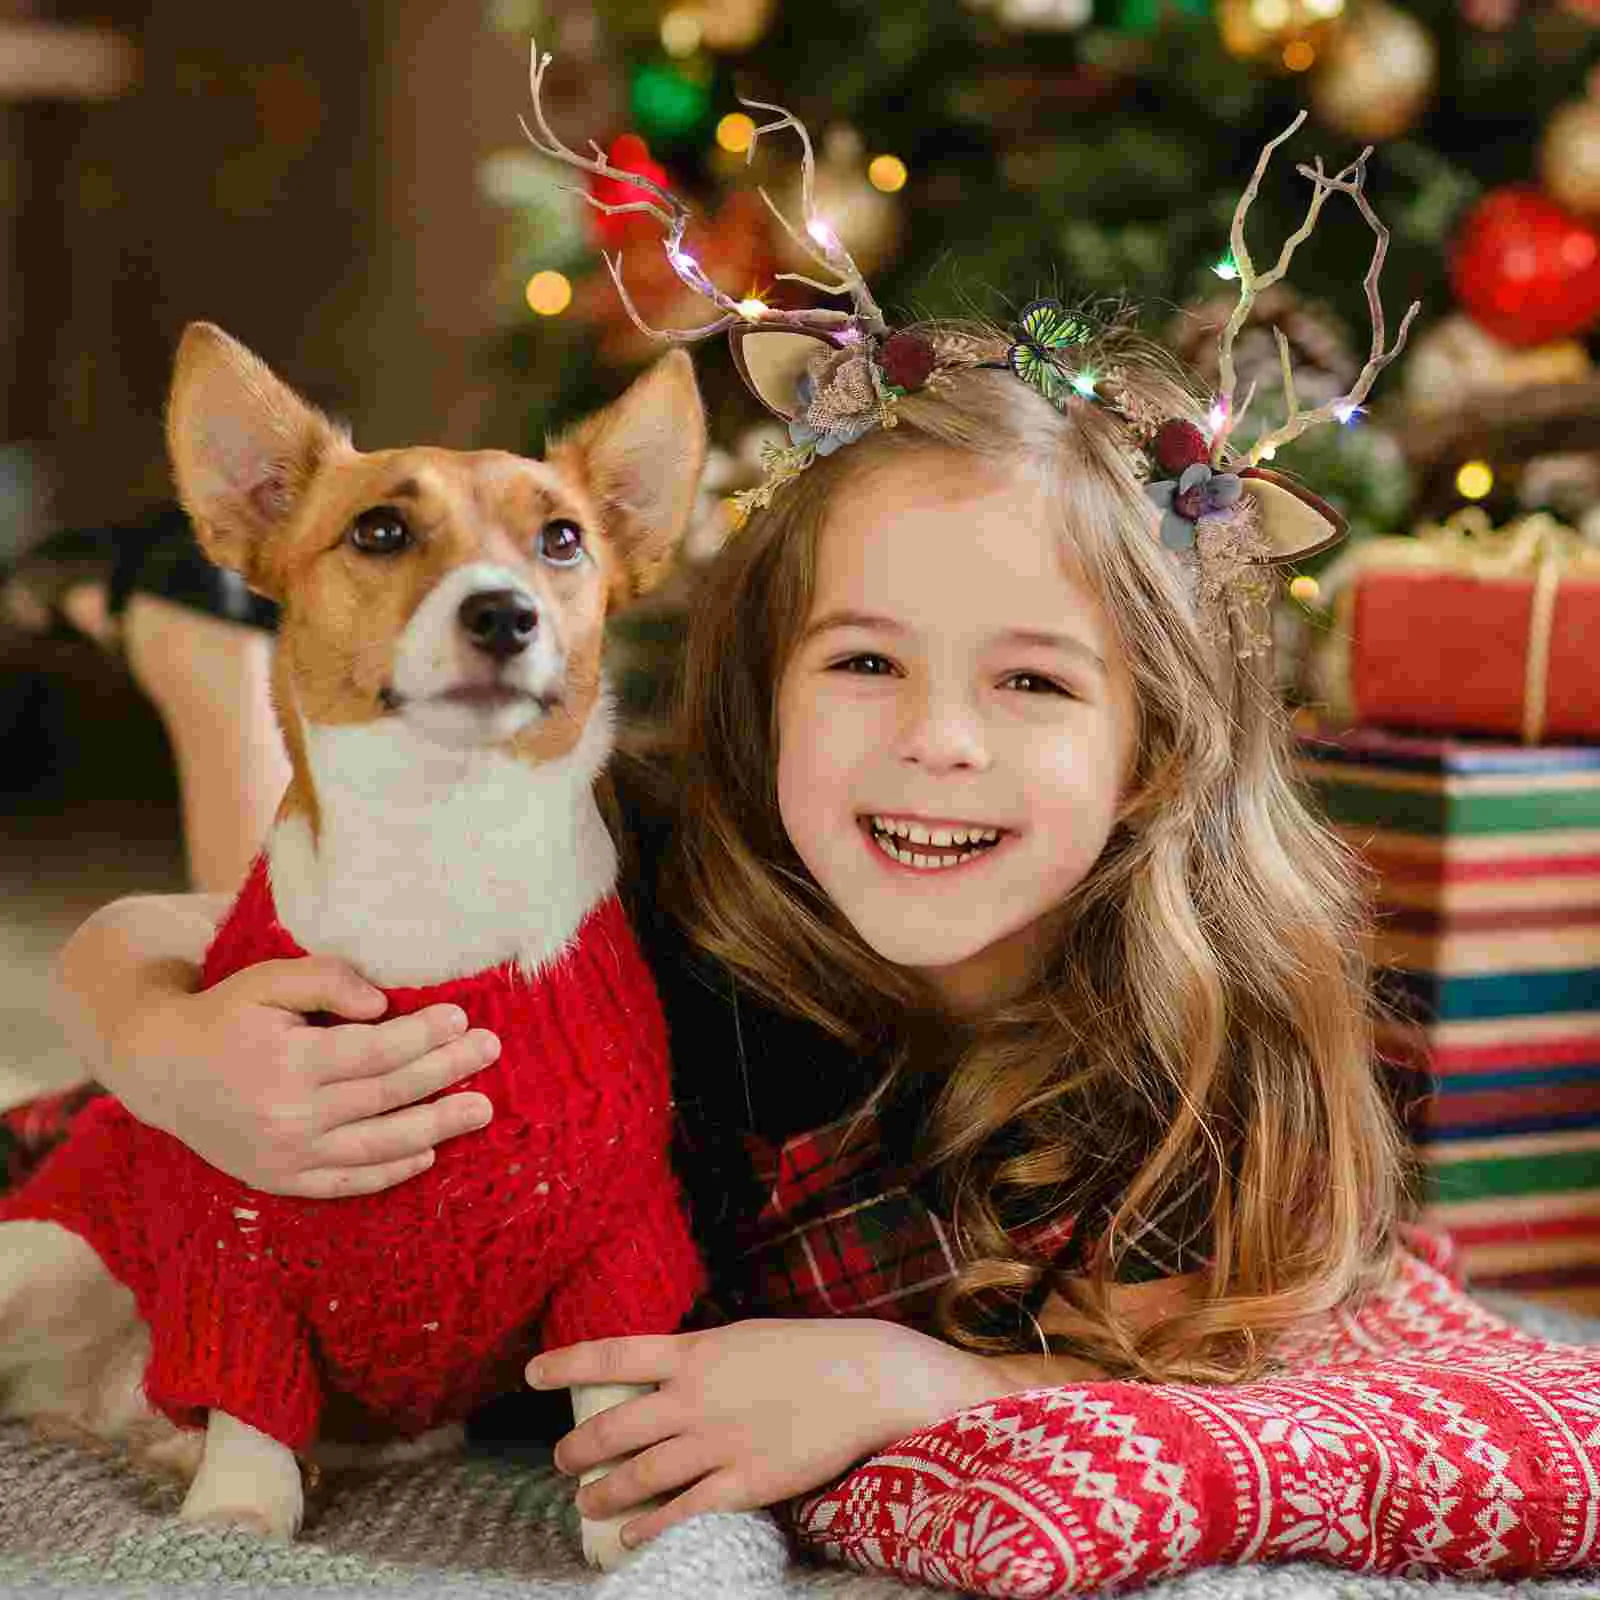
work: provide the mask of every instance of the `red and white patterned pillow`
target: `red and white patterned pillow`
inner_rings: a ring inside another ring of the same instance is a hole
[[[799,1542],[820,1556],[982,1595],[1042,1598],[1129,1587],[1207,1566],[1314,1559],[1362,1572],[1507,1578],[1600,1565],[1600,1349],[1551,1343],[1513,1328],[1463,1292],[1447,1241],[1413,1228],[1400,1274],[1384,1294],[1285,1343],[1292,1374],[1233,1388],[1105,1382],[1031,1391],[974,1407],[877,1455],[825,1490],[794,1503],[787,1514]]]

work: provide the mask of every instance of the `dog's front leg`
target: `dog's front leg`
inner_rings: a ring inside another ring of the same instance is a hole
[[[292,1450],[225,1412],[213,1410],[209,1415],[201,1466],[179,1513],[186,1520],[213,1523],[244,1524],[270,1537],[293,1539],[303,1516],[303,1491],[300,1467]]]
[[[662,1503],[658,1498],[632,1507],[624,1514],[602,1519],[581,1518],[581,1536],[583,1552],[588,1563],[604,1571],[614,1570],[633,1554],[620,1544],[620,1529],[625,1522]],[[622,1402],[652,1392],[657,1386],[653,1384],[592,1384],[572,1387],[571,1394],[575,1425]],[[608,1475],[624,1458],[594,1465],[580,1475],[580,1486]]]

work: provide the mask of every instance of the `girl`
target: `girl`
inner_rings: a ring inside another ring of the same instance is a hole
[[[1360,896],[1348,856],[1306,809],[1287,773],[1287,729],[1257,632],[1249,560],[1306,546],[1277,540],[1284,515],[1328,523],[1268,474],[1219,471],[1225,436],[1152,347],[1039,302],[1016,336],[940,322],[890,335],[856,275],[858,314],[793,315],[792,346],[739,338],[740,372],[791,421],[792,442],[693,603],[672,749],[612,768],[634,917],[661,988],[673,1040],[681,1168],[714,1289],[689,1331],[543,1351],[527,1369],[535,1389],[609,1381],[658,1386],[567,1433],[554,1458],[567,1473],[620,1463],[578,1493],[588,1517],[627,1516],[622,1540],[635,1544],[694,1512],[762,1506],[815,1488],[908,1431],[1005,1392],[1109,1376],[1227,1382],[1260,1375],[1276,1332],[1380,1283],[1392,1264],[1401,1198],[1401,1144],[1375,1078]],[[433,1098],[492,1057],[496,1042],[439,1009],[384,1023],[361,975],[323,957],[256,967],[196,995],[196,965],[223,902],[188,898],[118,902],[89,920],[62,953],[69,1026],[104,1083],[216,1165],[266,1190],[333,1197],[397,1183],[429,1162],[432,1144],[481,1124],[488,1104],[469,1091]],[[1142,482],[1149,454],[1175,481]]]
[[[635,915],[661,985],[674,1039],[684,1172],[718,1300],[697,1331],[546,1352],[530,1371],[537,1386],[611,1380],[661,1385],[562,1439],[556,1464],[572,1473],[624,1454],[632,1459],[580,1492],[587,1515],[614,1515],[655,1493],[673,1497],[624,1531],[638,1541],[693,1512],[765,1504],[813,1488],[907,1431],[996,1393],[1102,1375],[1230,1381],[1258,1372],[1275,1329],[1339,1303],[1380,1275],[1391,1253],[1401,1167],[1397,1137],[1374,1079],[1358,912],[1349,865],[1286,778],[1283,721],[1262,659],[1207,639],[1110,417],[1086,406],[1063,414],[1004,371],[976,369],[897,402],[898,420],[814,464],[729,544],[693,609],[668,810],[628,765],[616,772],[624,828],[637,848]],[[378,1023],[360,975],[322,958],[255,968],[201,995],[189,991],[219,900],[118,902],[75,934],[60,964],[90,1062],[136,1110],[239,1178],[276,1191],[332,1195],[384,1186],[425,1165],[433,1142],[475,1125],[486,1103],[469,1092],[415,1104],[488,1060],[495,1042],[430,1013]],[[1166,416],[1194,404],[1149,363],[1137,366],[1138,394]],[[314,1029],[299,1016],[318,1009],[355,1021]],[[932,326],[931,340],[980,335]]]

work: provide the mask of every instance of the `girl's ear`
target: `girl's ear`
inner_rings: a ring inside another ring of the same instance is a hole
[[[347,443],[342,433],[284,384],[258,357],[215,325],[197,321],[186,328],[179,345],[167,410],[167,443],[178,495],[194,524],[198,541],[214,563],[239,572],[256,591],[274,600],[282,599],[266,550],[272,535],[288,520],[321,462],[333,447]]]
[[[552,463],[577,473],[603,509],[609,543],[623,560],[627,598],[647,593],[666,574],[689,522],[708,446],[703,410],[690,357],[679,348],[665,356],[606,409],[583,422],[548,452]]]

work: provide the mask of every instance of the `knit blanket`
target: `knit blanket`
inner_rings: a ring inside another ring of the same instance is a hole
[[[571,1481],[553,1473],[545,1450],[470,1454],[405,1465],[331,1472],[322,1479],[305,1535],[294,1545],[267,1542],[243,1533],[191,1528],[177,1521],[178,1489],[133,1470],[120,1455],[38,1435],[14,1423],[0,1426],[0,1593],[12,1600],[106,1600],[111,1593],[139,1600],[198,1600],[204,1596],[366,1596],[376,1600],[448,1595],[468,1600],[721,1600],[897,1600],[931,1592],[889,1577],[856,1573],[797,1554],[767,1514],[706,1515],[669,1530],[620,1571],[600,1578],[580,1562]],[[1201,1570],[1141,1590],[1151,1600],[1492,1600],[1517,1595],[1543,1600],[1600,1600],[1600,1573],[1507,1583],[1372,1576],[1304,1562]],[[1600,1323],[1527,1302],[1484,1295],[1491,1310],[1536,1336],[1569,1344],[1600,1345]],[[1037,1593],[1022,1583],[1010,1593]]]

